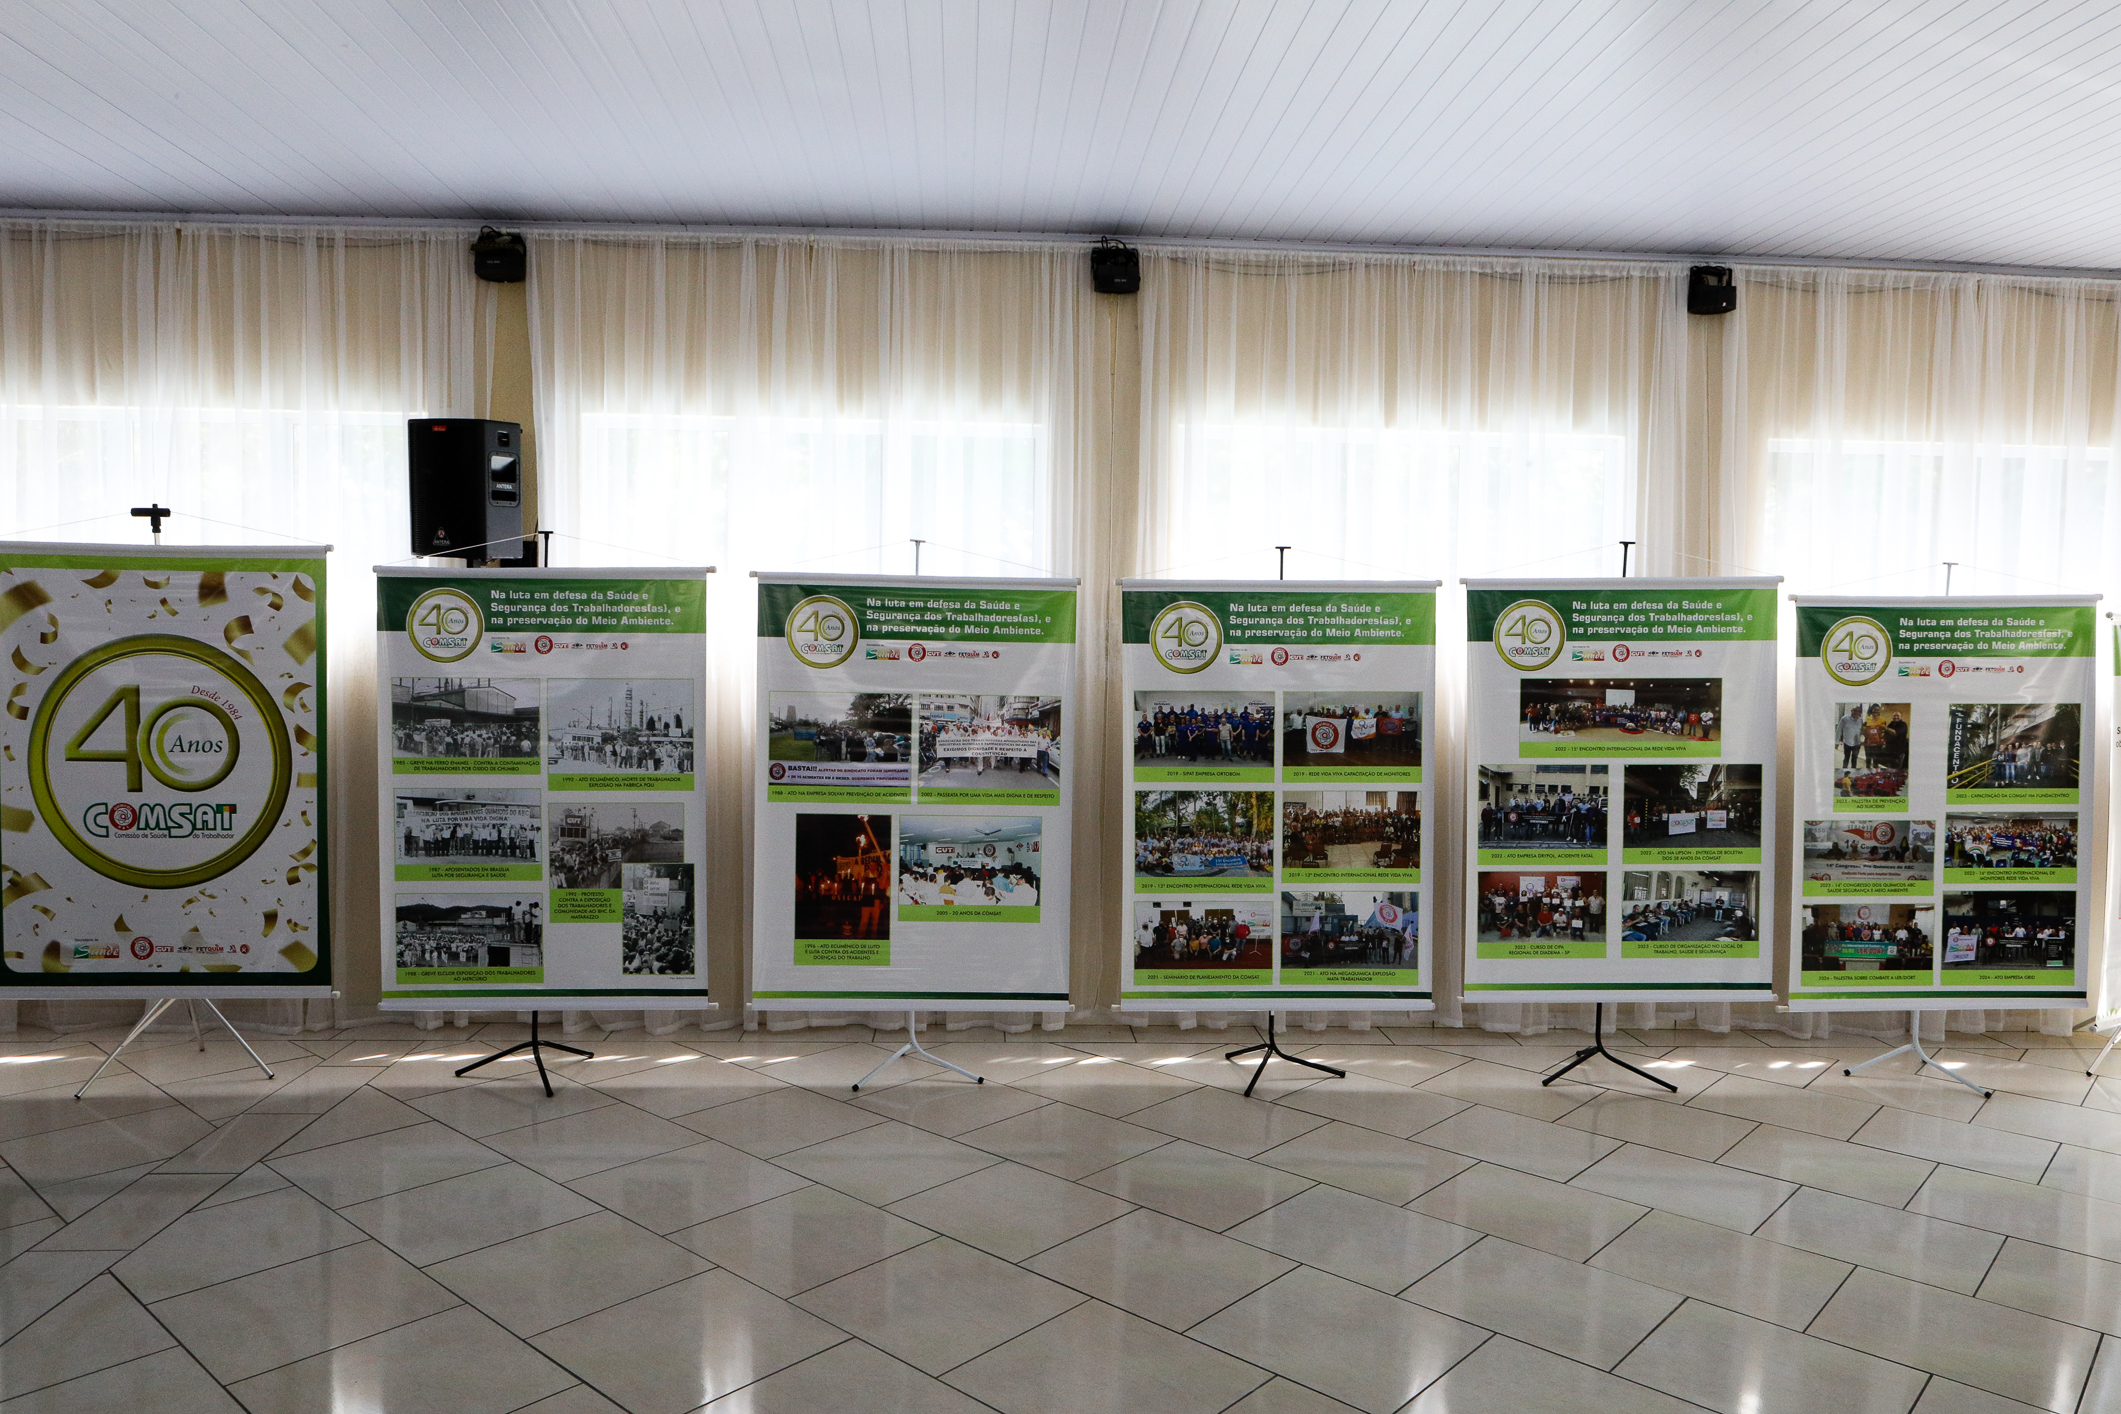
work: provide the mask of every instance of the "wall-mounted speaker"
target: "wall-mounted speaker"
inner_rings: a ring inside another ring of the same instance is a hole
[[[463,557],[474,560],[516,558],[522,554],[523,521],[522,430],[519,423],[467,418],[430,418],[409,421],[408,432],[412,554],[423,556]]]
[[[1106,237],[1090,253],[1090,265],[1093,287],[1096,293],[1130,295],[1138,293],[1141,286],[1139,251]]]
[[[1696,315],[1723,315],[1736,311],[1737,293],[1733,272],[1729,267],[1697,266],[1690,269],[1687,301],[1688,313]]]
[[[518,233],[501,231],[492,227],[482,227],[471,247],[474,273],[481,280],[500,283],[522,283],[527,277],[527,247],[524,238]]]

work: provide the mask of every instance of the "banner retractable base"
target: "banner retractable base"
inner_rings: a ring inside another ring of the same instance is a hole
[[[2121,1041],[2121,1029],[2117,1029],[2114,1033],[2109,1036],[2105,1046],[2086,1072],[2088,1076],[2096,1077],[2099,1066]]]
[[[984,1084],[984,1077],[967,1070],[928,1051],[919,1042],[917,1030],[917,1014],[909,1010],[907,1017],[909,1041],[850,1087],[857,1094],[864,1084],[905,1056],[916,1053],[928,1061],[946,1068],[979,1084]]]
[[[154,1000],[133,1029],[77,1091],[74,1098],[79,1100],[85,1092],[134,1040],[180,998],[165,996]],[[273,1073],[211,999],[203,998],[185,998],[195,1037],[202,1052],[206,1048],[196,1012],[197,1005],[202,1001],[270,1080],[275,1077]]]
[[[1542,1086],[1548,1086],[1578,1066],[1595,1057],[1600,1057],[1664,1088],[1669,1092],[1677,1093],[1677,1087],[1614,1055],[1606,1048],[1603,1038],[1603,1002],[1596,1004],[1594,1015],[1594,1041],[1591,1046],[1579,1049],[1572,1059],[1542,1079]]]
[[[542,1049],[552,1049],[586,1059],[593,1059],[594,1053],[588,1050],[540,1038],[538,1012],[531,1009],[531,1039],[506,1048],[456,1071],[458,1077],[526,1050],[530,1052],[547,1097],[552,1098],[554,1094],[542,1057]]]
[[[1893,1049],[1864,1062],[1844,1068],[1844,1076],[1850,1076],[1886,1061],[1911,1052],[1919,1058],[1917,1074],[1925,1067],[1938,1069],[1944,1076],[1987,1098],[1993,1095],[1992,1091],[1956,1074],[1931,1058],[1923,1047],[1919,1034],[1920,1012],[1910,1011],[1910,1044]]]
[[[1345,1078],[1346,1071],[1289,1054],[1282,1050],[1275,1039],[1273,1010],[1267,1010],[1267,1038],[1265,1042],[1237,1049],[1226,1053],[1226,1061],[1254,1051],[1264,1052],[1258,1067],[1243,1093],[1248,1099],[1270,1060],[1280,1059],[1321,1071],[1338,1078]]]

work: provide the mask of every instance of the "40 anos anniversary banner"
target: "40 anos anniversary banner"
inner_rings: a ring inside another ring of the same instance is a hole
[[[1193,1009],[1224,998],[1287,1003],[1306,1009],[1426,1009],[1432,1004],[1431,891],[1423,830],[1434,684],[1434,582],[1191,583],[1156,580],[1122,584],[1123,660],[1129,766],[1125,865],[1132,880],[1122,964],[1122,1004],[1130,1010]]]
[[[697,761],[705,659],[705,569],[559,569],[435,570],[378,567],[379,740],[384,1009],[519,1009],[523,998],[588,996],[611,1005],[697,1006],[708,990],[703,936],[705,804]]]
[[[1772,898],[1764,883],[1763,831],[1774,817],[1776,730],[1775,579],[1633,579],[1566,581],[1468,581],[1466,993],[1478,1000],[1766,1000],[1773,994]]]
[[[2094,596],[2027,598],[1796,598],[1796,878],[1792,902],[1800,921],[1788,990],[1791,1008],[1899,1010],[1994,1006],[2084,1006],[2091,866],[2080,862],[2084,821],[2096,820],[2095,775],[2082,754],[2094,700]]]
[[[11,997],[102,994],[107,997],[330,995],[324,797],[324,547],[135,547],[27,544],[0,550],[0,653],[8,660],[6,714],[0,721],[0,984]]]
[[[1066,1010],[1067,1006],[1077,580],[759,576],[753,1004],[764,1009],[809,1009],[834,1002],[926,1009]]]

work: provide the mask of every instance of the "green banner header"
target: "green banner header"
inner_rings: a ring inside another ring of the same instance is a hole
[[[853,611],[861,639],[912,641],[1066,644],[1075,643],[1077,592],[1072,588],[957,587],[944,584],[803,584],[768,582],[759,584],[758,636],[781,639],[796,629],[788,622],[796,608],[816,601],[830,608],[834,601]]]
[[[1961,606],[1943,601],[1920,606],[1801,605],[1797,612],[1796,656],[1807,659],[1820,656],[1830,631],[1847,620],[1869,621],[1889,633],[1893,655],[1928,658],[2020,657],[2088,657],[2094,654],[2095,610],[2090,604],[2059,605]]]
[[[1527,584],[1524,589],[1484,589],[1468,591],[1468,639],[1474,642],[1491,639],[1504,612],[1531,599],[1548,606],[1564,625],[1568,641],[1614,642],[1631,641],[1767,641],[1777,636],[1775,590],[1765,587],[1726,589],[1685,587],[1636,590],[1604,587],[1557,590]]]
[[[701,634],[705,632],[705,585],[703,579],[629,578],[617,571],[610,578],[578,576],[545,578],[437,574],[412,576],[390,575],[378,579],[378,630],[402,633],[413,606],[436,589],[449,589],[478,607],[487,633],[546,633]]]
[[[1219,618],[1224,643],[1235,644],[1429,646],[1434,644],[1435,593],[1428,590],[1416,592],[1353,589],[1342,591],[1281,591],[1269,587],[1236,591],[1192,590],[1179,583],[1167,588],[1123,592],[1123,643],[1149,645],[1158,617],[1173,604],[1197,604]]]

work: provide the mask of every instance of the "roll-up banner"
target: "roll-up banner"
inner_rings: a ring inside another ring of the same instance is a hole
[[[2080,821],[2095,818],[2095,774],[2083,764],[2083,734],[2095,703],[2095,596],[1850,599],[1797,596],[1793,909],[1799,918],[1787,994],[1792,1010],[1898,1010],[1976,1007],[2081,1007],[2087,1003],[2088,875],[2079,874]]]
[[[0,997],[314,997],[331,995],[325,798],[325,546],[158,548],[12,543],[0,549],[0,652],[8,659],[6,713],[0,727]]]
[[[759,581],[752,1004],[760,1008],[1068,1010],[1077,580],[761,575]]]
[[[1132,883],[1122,948],[1122,1005],[1127,1011],[1189,1010],[1237,1001],[1307,1010],[1424,1010],[1432,1007],[1431,880],[1425,867],[1423,822],[1433,713],[1435,582],[1199,582],[1122,581],[1127,831],[1123,864]]]
[[[380,809],[383,946],[381,1006],[387,1010],[521,1010],[543,998],[585,998],[613,1007],[701,1007],[708,993],[704,929],[706,803],[696,753],[704,695],[706,569],[434,569],[378,566]]]
[[[1773,898],[1765,885],[1763,832],[1774,817],[1777,579],[1468,580],[1465,990],[1470,999],[1490,1001],[1767,1000],[1773,996]]]

